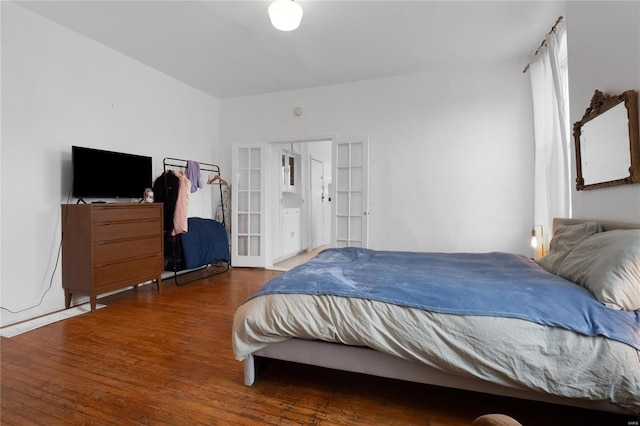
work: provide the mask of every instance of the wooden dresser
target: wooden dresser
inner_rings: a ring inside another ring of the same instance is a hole
[[[65,293],[65,306],[69,309],[73,295],[86,295],[90,297],[91,312],[95,312],[97,295],[148,281],[155,280],[158,292],[164,267],[163,250],[163,207],[161,203],[119,204],[62,204],[62,283]]]

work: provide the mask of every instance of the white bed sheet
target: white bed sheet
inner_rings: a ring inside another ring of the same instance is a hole
[[[496,317],[448,315],[399,306],[369,300],[331,296],[292,295],[266,295],[255,298],[242,305],[236,312],[233,327],[233,345],[235,357],[242,361],[250,354],[271,344],[292,338],[313,339],[359,346],[365,346],[409,360],[422,363],[448,373],[480,379],[512,388],[532,390],[572,398],[610,402],[640,413],[640,352],[625,344],[602,337],[588,337],[561,328],[545,326],[522,320]]]

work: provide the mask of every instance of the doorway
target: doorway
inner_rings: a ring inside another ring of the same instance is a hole
[[[269,221],[270,237],[267,243],[271,248],[273,264],[280,263],[301,254],[305,254],[315,249],[329,244],[331,237],[331,210],[328,191],[328,186],[331,181],[332,157],[332,139],[318,139],[312,140],[271,143],[268,172],[272,182],[269,186],[272,213]]]
[[[368,247],[368,229],[369,219],[368,188],[369,142],[367,137],[357,139],[336,141],[329,138],[290,142],[281,141],[235,144],[232,153],[232,174],[236,179],[232,189],[232,202],[236,209],[232,213],[233,224],[231,237],[232,265],[240,267],[254,267],[271,268],[274,263],[307,251],[311,246],[310,211],[310,171],[312,158],[322,159],[324,164],[325,210],[324,219],[326,240],[331,247]],[[299,219],[286,221],[289,236],[299,234],[300,240],[283,241],[283,211],[285,196],[290,213],[298,215]],[[298,250],[286,256],[281,255],[283,247],[293,248],[299,244]],[[335,177],[335,185],[331,182]]]

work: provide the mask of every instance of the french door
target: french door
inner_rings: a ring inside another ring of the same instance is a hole
[[[350,141],[334,141],[333,150],[333,161],[334,199],[332,205],[332,247],[368,247],[368,195],[369,173],[368,169],[369,161],[369,144],[367,139]]]
[[[266,260],[266,237],[265,233],[266,227],[266,165],[264,144],[246,145],[235,145],[232,151],[232,175],[234,179],[232,189],[233,220],[232,233],[232,265],[238,267],[264,267]]]
[[[267,267],[267,259],[272,259],[272,254],[266,251],[271,250],[272,244],[266,244],[268,238],[278,238],[278,236],[268,232],[267,209],[268,200],[267,157],[268,147],[266,143],[233,145],[232,154],[232,175],[234,179],[232,187],[233,222],[232,231],[232,265],[238,267]],[[367,139],[348,141],[334,141],[332,151],[333,163],[332,216],[331,246],[336,247],[368,247],[368,226],[369,144]],[[268,220],[277,220],[273,217]]]

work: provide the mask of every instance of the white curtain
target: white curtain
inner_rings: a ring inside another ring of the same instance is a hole
[[[566,63],[566,34],[564,28],[551,33],[546,36],[546,45],[542,46],[530,63],[529,70],[532,90],[534,121],[535,167],[534,172],[534,226],[542,225],[544,230],[544,246],[547,251],[553,217],[571,217],[571,193],[568,102],[568,79]]]

